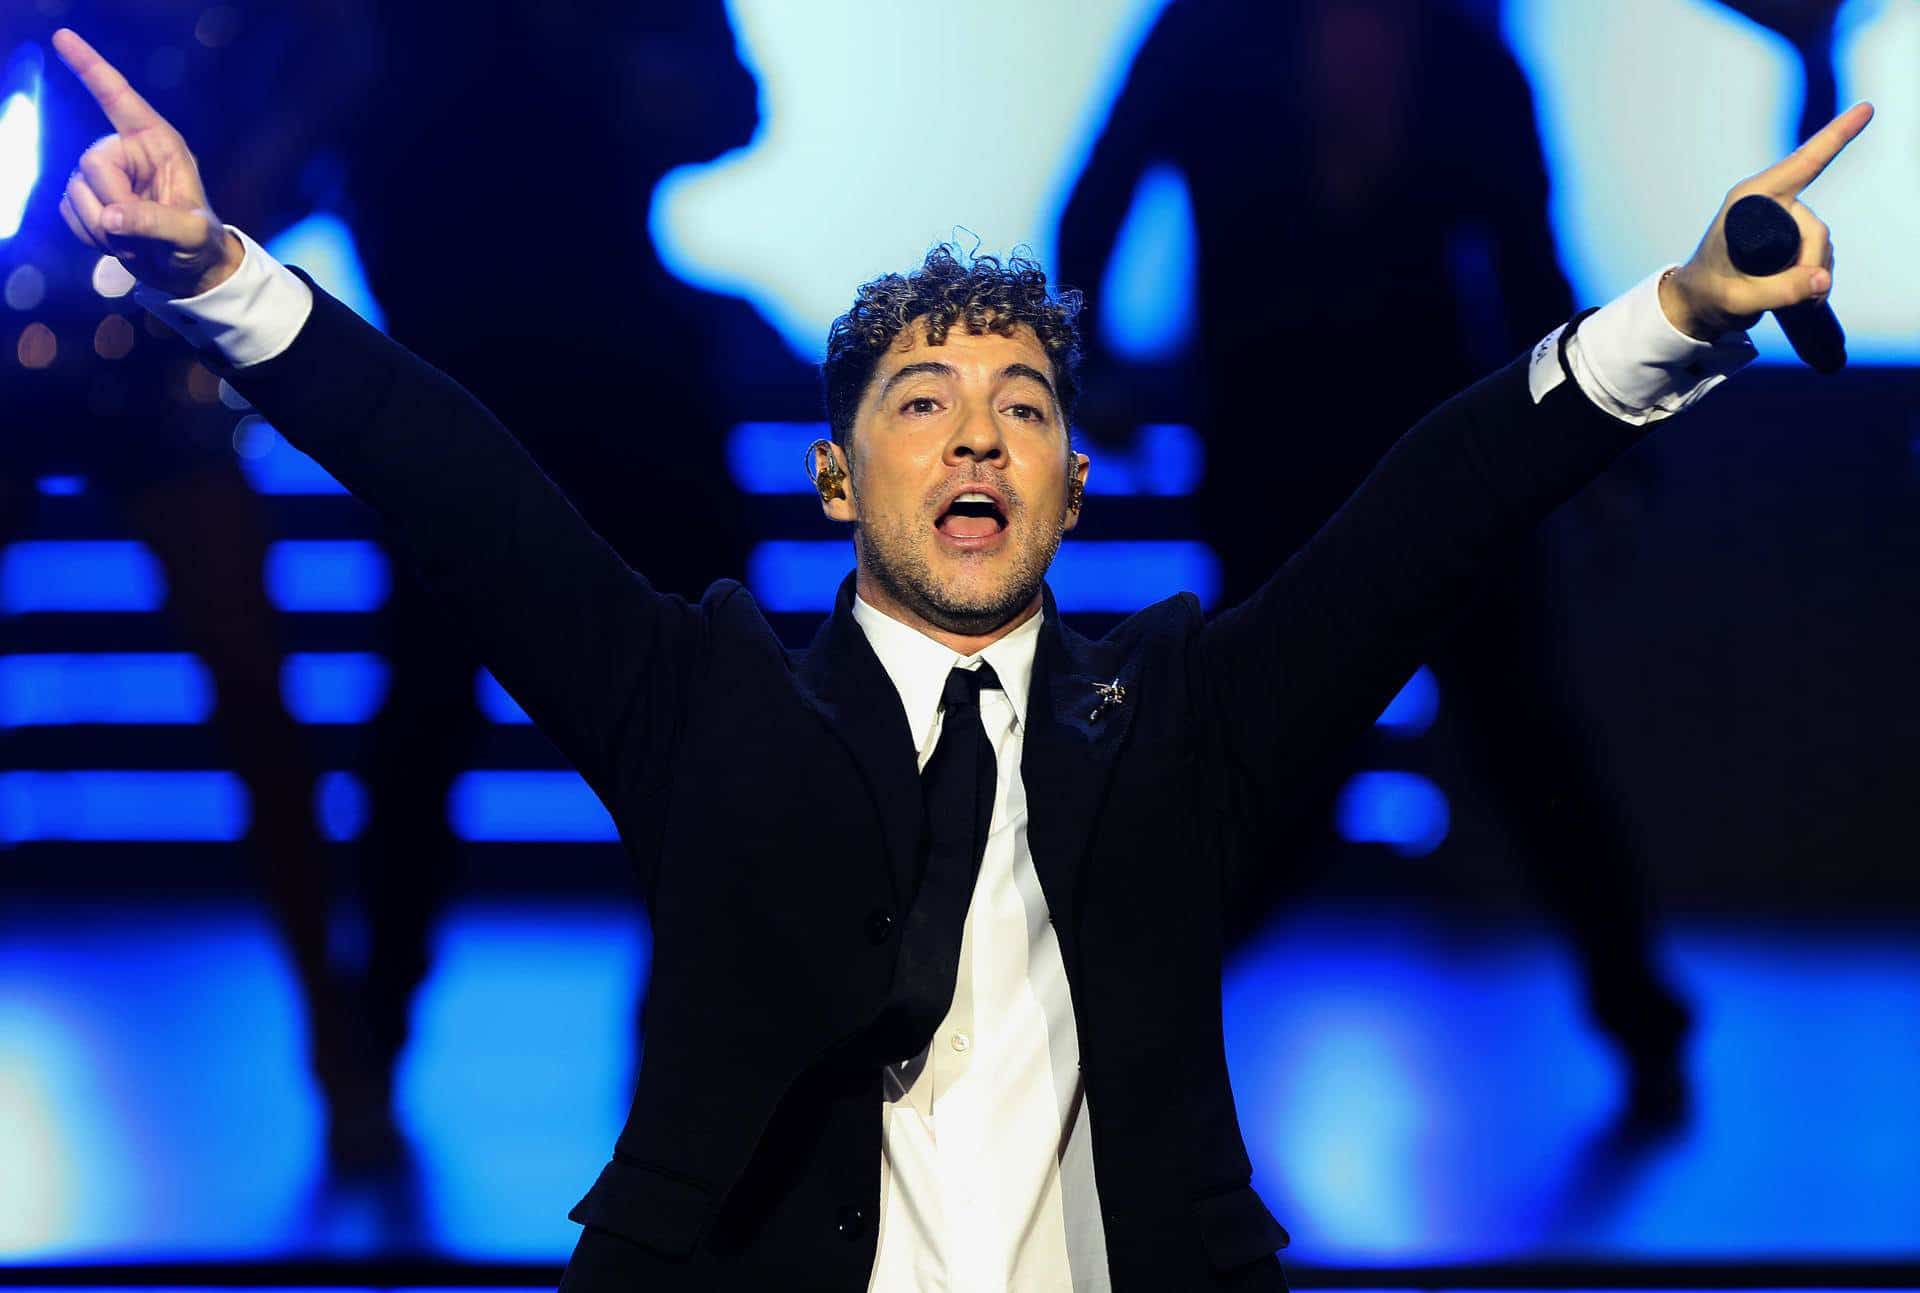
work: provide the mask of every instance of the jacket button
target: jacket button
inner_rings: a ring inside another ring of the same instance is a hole
[[[891,935],[895,922],[894,914],[889,909],[879,908],[869,913],[865,922],[865,931],[869,942],[877,946],[886,942]]]
[[[836,1231],[841,1238],[851,1242],[862,1238],[866,1232],[867,1219],[865,1213],[857,1207],[846,1205],[838,1209]]]

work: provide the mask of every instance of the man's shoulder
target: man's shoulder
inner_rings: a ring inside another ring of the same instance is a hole
[[[1097,639],[1078,633],[1071,620],[1063,617],[1062,624],[1066,631],[1081,640],[1124,648],[1141,644],[1156,638],[1185,635],[1204,625],[1205,614],[1198,596],[1190,592],[1179,592],[1135,611],[1110,628]]]

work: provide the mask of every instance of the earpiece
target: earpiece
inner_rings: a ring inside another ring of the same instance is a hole
[[[806,468],[809,478],[815,486],[823,504],[846,497],[846,475],[832,451],[832,443],[825,439],[816,439],[807,449]]]

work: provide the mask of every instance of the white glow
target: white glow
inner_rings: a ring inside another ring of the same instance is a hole
[[[19,231],[28,198],[38,180],[40,120],[38,105],[34,97],[23,91],[10,96],[0,108],[0,239],[10,238]]]
[[[1805,92],[1801,63],[1785,39],[1711,0],[1637,0],[1631,7],[1544,0],[1505,0],[1504,34],[1531,81],[1552,183],[1552,213],[1563,266],[1581,303],[1602,304],[1659,266],[1687,259],[1732,184],[1774,163],[1792,149]],[[1841,12],[1836,47],[1840,107],[1870,97],[1880,112],[1873,125],[1806,193],[1804,202],[1832,226],[1837,250],[1834,300],[1855,362],[1912,362],[1920,358],[1920,334],[1913,308],[1920,272],[1910,228],[1920,188],[1920,4],[1854,0]],[[1798,362],[1775,324],[1765,320],[1752,334],[1764,360]]]
[[[1290,1062],[1291,1089],[1287,1094],[1292,1116],[1284,1137],[1284,1160],[1290,1164],[1297,1190],[1315,1201],[1318,1238],[1325,1243],[1364,1246],[1391,1235],[1400,1245],[1430,1240],[1435,1229],[1428,1202],[1413,1185],[1408,1163],[1418,1161],[1431,1132],[1430,1097],[1423,1091],[1404,1026],[1393,1014],[1351,997],[1302,1030],[1304,1047]]]
[[[69,1230],[74,1200],[73,1149],[61,1136],[63,1105],[55,1090],[56,1075],[75,1065],[59,1028],[39,1013],[18,1002],[0,1011],[0,1025],[9,1041],[0,1050],[0,1255],[19,1258],[45,1249]]]
[[[136,285],[136,279],[116,257],[103,255],[96,262],[91,275],[91,285],[98,295],[110,299],[124,296]]]
[[[1550,169],[1553,217],[1563,261],[1578,300],[1598,305],[1625,290],[1661,264],[1686,260],[1732,183],[1769,165],[1789,151],[1804,89],[1798,60],[1786,41],[1711,0],[1636,0],[1630,16],[1617,5],[1564,4],[1557,0],[1508,0],[1503,15],[1507,39],[1528,74]]]
[[[1864,98],[1876,106],[1875,120],[1807,194],[1806,203],[1832,228],[1835,259],[1833,305],[1847,333],[1850,362],[1920,362],[1920,256],[1913,234],[1920,205],[1920,3],[1853,0],[1840,13],[1835,44],[1839,104],[1844,107]]]
[[[997,254],[1023,244],[1050,265],[1059,214],[1137,47],[1165,0],[1117,0],[1097,6],[998,0],[935,7],[876,0],[731,0],[729,10],[743,61],[759,82],[761,122],[751,143],[710,163],[671,171],[655,190],[649,226],[664,263],[684,280],[750,300],[803,356],[819,357],[830,321],[848,306],[854,284],[916,264],[932,244],[952,237]]]

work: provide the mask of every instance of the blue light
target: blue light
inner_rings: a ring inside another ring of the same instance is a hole
[[[1115,243],[1104,275],[1096,314],[1104,340],[1119,357],[1138,362],[1166,361],[1175,357],[1192,341],[1196,308],[1197,239],[1190,195],[1183,174],[1170,163],[1158,163],[1142,175]]]
[[[814,440],[831,437],[831,428],[827,422],[789,422],[757,421],[737,423],[730,431],[727,444],[728,463],[733,480],[740,489],[751,494],[800,494],[812,492],[806,473],[806,449]]]
[[[266,250],[282,263],[297,264],[309,273],[322,288],[377,328],[385,329],[384,312],[373,296],[352,232],[339,216],[325,211],[314,213],[261,243]]]
[[[38,100],[41,80],[41,55],[36,45],[22,45],[10,58],[0,82],[0,172],[0,240],[11,238],[19,231],[30,196],[40,175],[39,151],[41,124]]]
[[[368,612],[384,604],[389,591],[390,575],[385,556],[374,543],[362,540],[291,540],[274,543],[268,553],[265,575],[269,595],[280,610],[296,612]]]
[[[458,838],[470,842],[509,841],[592,842],[618,840],[617,832],[603,805],[576,773],[551,771],[473,771],[460,775],[449,796],[449,819]]]
[[[1348,842],[1385,844],[1404,857],[1422,856],[1431,853],[1446,837],[1451,822],[1446,797],[1432,782],[1416,774],[1396,771],[1373,771],[1357,774],[1343,788],[1334,807],[1337,830]]]
[[[728,6],[742,61],[759,82],[761,121],[751,142],[712,161],[672,170],[655,189],[648,226],[663,263],[683,281],[750,300],[800,355],[820,358],[830,320],[847,308],[854,284],[918,262],[931,244],[954,236],[1000,254],[1024,243],[1050,266],[1059,216],[1137,49],[1165,0],[1116,0],[1096,5],[1034,4],[1027,0],[978,0],[966,5],[814,5],[775,0],[736,0]],[[931,134],[921,113],[874,110],[872,105],[918,103],[934,83],[975,85],[964,119]],[[898,159],[895,167],[866,164],[874,158]]]
[[[36,482],[36,491],[44,497],[71,497],[83,494],[86,489],[85,477],[73,475],[50,475],[41,477]]]
[[[160,610],[166,599],[166,585],[158,562],[140,542],[115,541],[33,541],[10,544],[0,558],[0,609],[10,613],[61,612],[150,612]]]
[[[250,811],[246,789],[232,773],[220,771],[18,771],[0,773],[0,846],[41,840],[230,842],[240,839],[247,829]]]
[[[747,584],[765,609],[776,612],[816,612],[830,609],[839,584],[853,565],[852,545],[845,541],[799,541],[775,540],[757,544],[748,557]]]
[[[323,837],[330,842],[348,842],[358,838],[368,819],[370,808],[367,791],[359,778],[349,772],[334,771],[321,774],[315,785],[315,811]]]
[[[1191,541],[1071,541],[1064,542],[1047,578],[1062,612],[1130,612],[1177,592],[1194,592],[1205,606],[1211,606],[1219,594],[1220,574],[1218,559],[1207,545]],[[748,584],[766,609],[776,612],[817,612],[830,610],[839,584],[854,564],[851,544],[844,540],[806,541],[775,540],[757,544],[748,560]]]
[[[1206,544],[1194,541],[1065,541],[1047,577],[1062,612],[1131,612],[1176,593],[1192,592],[1204,607],[1212,607],[1218,598],[1221,578],[1218,558]]]
[[[1657,1145],[1607,1138],[1620,1078],[1609,1049],[1588,1028],[1566,949],[1545,930],[1400,910],[1308,909],[1291,913],[1227,965],[1218,1008],[1255,1183],[1292,1231],[1299,1262],[1348,1269],[1526,1261],[1569,1250],[1600,1263],[1734,1261],[1899,1263],[1911,1257],[1917,1188],[1908,1150],[1920,1135],[1920,1053],[1910,1042],[1920,951],[1907,928],[1718,922],[1671,929],[1664,951],[1701,1016],[1690,1058],[1702,1116]],[[647,928],[624,900],[463,902],[444,914],[394,1089],[397,1114],[417,1156],[405,1190],[324,1187],[323,1120],[304,1061],[299,992],[269,918],[258,902],[36,904],[7,895],[0,925],[0,1259],[90,1265],[118,1253],[161,1263],[303,1259],[365,1263],[393,1246],[497,1263],[562,1261],[580,1233],[563,1218],[618,1134],[631,1097],[633,1002],[647,972]]]
[[[487,669],[477,670],[475,682],[475,701],[482,712],[491,722],[503,724],[531,724],[530,718],[515,700],[505,690]]]
[[[253,416],[242,420],[235,433],[234,441],[241,468],[257,493],[276,496],[316,496],[345,495],[348,491],[311,457],[290,444],[262,419]]]
[[[1427,730],[1436,715],[1439,701],[1439,689],[1431,671],[1422,665],[1413,675],[1376,719],[1376,726],[1390,729],[1395,735],[1407,737],[1418,736]]]
[[[1197,489],[1204,471],[1204,444],[1195,429],[1184,424],[1154,423],[1139,425],[1129,446],[1102,445],[1092,452],[1093,466],[1088,479],[1088,494],[1110,496],[1185,496]],[[730,473],[736,485],[747,494],[800,495],[813,493],[804,468],[807,447],[815,440],[832,436],[827,422],[752,421],[735,424],[728,434],[727,451]]]
[[[313,724],[356,724],[370,721],[384,703],[388,681],[388,662],[373,653],[340,652],[336,653],[296,653],[286,656],[281,668],[281,692],[288,711],[298,722]]]
[[[1087,480],[1087,493],[1099,496],[1149,496],[1166,497],[1191,495],[1198,487],[1204,473],[1205,460],[1204,443],[1193,427],[1182,424],[1152,423],[1139,426],[1130,447],[1103,446],[1090,455],[1092,464]]]
[[[150,612],[162,609],[167,593],[159,563],[144,546],[134,541],[104,540],[100,541],[37,541],[11,544],[0,558],[0,608],[11,613],[58,612]],[[376,609],[387,599],[390,577],[385,557],[374,544],[361,540],[291,540],[275,543],[269,550],[264,575],[270,595],[280,610],[292,611],[364,612]]]
[[[209,672],[197,657],[183,653],[105,654],[23,654],[0,657],[0,728],[78,724],[190,724],[204,722],[212,714],[214,695]]]

